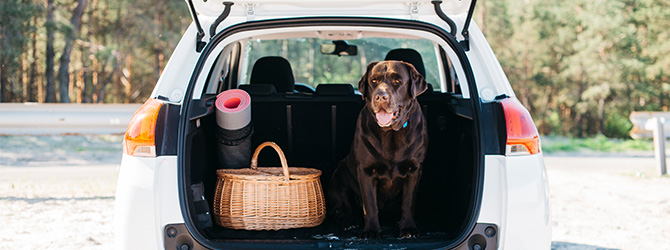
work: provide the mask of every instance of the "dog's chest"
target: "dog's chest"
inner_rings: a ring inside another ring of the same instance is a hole
[[[372,170],[372,175],[374,180],[376,181],[379,198],[383,200],[397,196],[401,191],[409,174],[416,174],[417,169],[409,163],[404,163],[402,164],[398,164],[382,166],[386,164],[379,164],[376,168]]]
[[[382,160],[370,165],[364,169],[365,174],[373,178],[377,183],[379,188],[387,190],[390,189],[395,189],[395,185],[401,185],[409,175],[416,174],[419,166],[412,160],[405,160],[398,162],[391,162]]]

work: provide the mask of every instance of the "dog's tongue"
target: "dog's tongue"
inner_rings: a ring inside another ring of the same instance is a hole
[[[393,117],[393,113],[389,113],[385,112],[382,110],[380,110],[380,111],[376,113],[376,118],[380,125],[385,126],[383,127],[389,126]]]

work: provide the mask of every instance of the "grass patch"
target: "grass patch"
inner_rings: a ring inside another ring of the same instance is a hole
[[[562,152],[575,152],[584,150],[588,150],[600,152],[615,152],[638,151],[654,151],[653,141],[650,139],[639,139],[635,140],[631,139],[616,139],[608,138],[602,135],[590,138],[572,138],[556,136],[542,136],[542,150],[547,153]]]

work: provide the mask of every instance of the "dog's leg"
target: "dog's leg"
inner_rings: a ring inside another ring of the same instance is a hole
[[[348,231],[359,227],[360,221],[356,219],[353,208],[356,198],[354,196],[350,181],[354,177],[350,177],[345,166],[336,169],[330,182],[328,190],[328,209],[335,221],[339,223],[343,230]]]
[[[414,217],[414,210],[416,193],[418,184],[421,174],[418,164],[414,163],[411,163],[412,167],[409,167],[408,171],[403,188],[401,212],[401,219],[399,223],[400,231],[399,238],[414,238],[419,235],[419,231],[415,224]]]
[[[381,237],[381,227],[379,221],[378,215],[377,192],[377,181],[373,176],[363,173],[359,173],[359,183],[360,187],[364,213],[365,222],[364,226],[364,230],[361,237],[367,239],[377,239]]]

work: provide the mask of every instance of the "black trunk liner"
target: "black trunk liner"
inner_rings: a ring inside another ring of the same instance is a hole
[[[423,171],[418,192],[415,217],[421,236],[416,239],[397,239],[398,231],[396,220],[390,219],[383,223],[382,239],[374,242],[381,244],[392,244],[418,242],[439,242],[450,241],[460,234],[468,220],[467,216],[472,204],[472,189],[475,182],[473,163],[473,125],[472,120],[456,115],[450,107],[450,99],[443,96],[434,95],[420,100],[428,122],[429,140],[428,154],[422,167]],[[354,130],[338,124],[338,146],[331,150],[315,150],[321,148],[330,148],[332,142],[330,133],[321,133],[299,123],[309,118],[303,116],[309,114],[308,109],[313,107],[293,103],[291,107],[295,114],[292,119],[298,121],[294,126],[303,128],[293,133],[292,145],[285,147],[290,166],[306,166],[322,170],[323,174],[321,179],[325,193],[336,162],[333,158],[341,159],[347,154]],[[198,228],[211,240],[218,241],[273,240],[344,242],[354,244],[368,242],[359,238],[362,232],[361,228],[345,231],[327,217],[324,223],[318,227],[273,231],[251,231],[227,229],[216,225],[209,228]],[[217,145],[213,135],[215,123],[214,115],[202,118],[202,125],[189,140],[190,144],[187,157],[191,159],[187,171],[191,184],[204,182],[206,199],[212,206],[216,180],[216,170],[219,165],[215,149]],[[278,112],[268,112],[267,107],[254,106],[256,113],[265,111],[265,115],[254,113],[253,121],[258,129],[252,138],[252,148],[267,140],[277,141],[286,145],[285,133],[266,131],[281,130],[286,121],[275,117]],[[259,158],[259,166],[279,166],[277,156],[269,150],[264,150]],[[345,114],[338,114],[338,121],[345,124],[355,122],[356,114]],[[328,119],[312,119],[311,121],[330,123]],[[331,129],[330,125],[323,124],[319,127]],[[358,112],[356,107],[346,113]],[[346,110],[338,108],[338,113]]]

